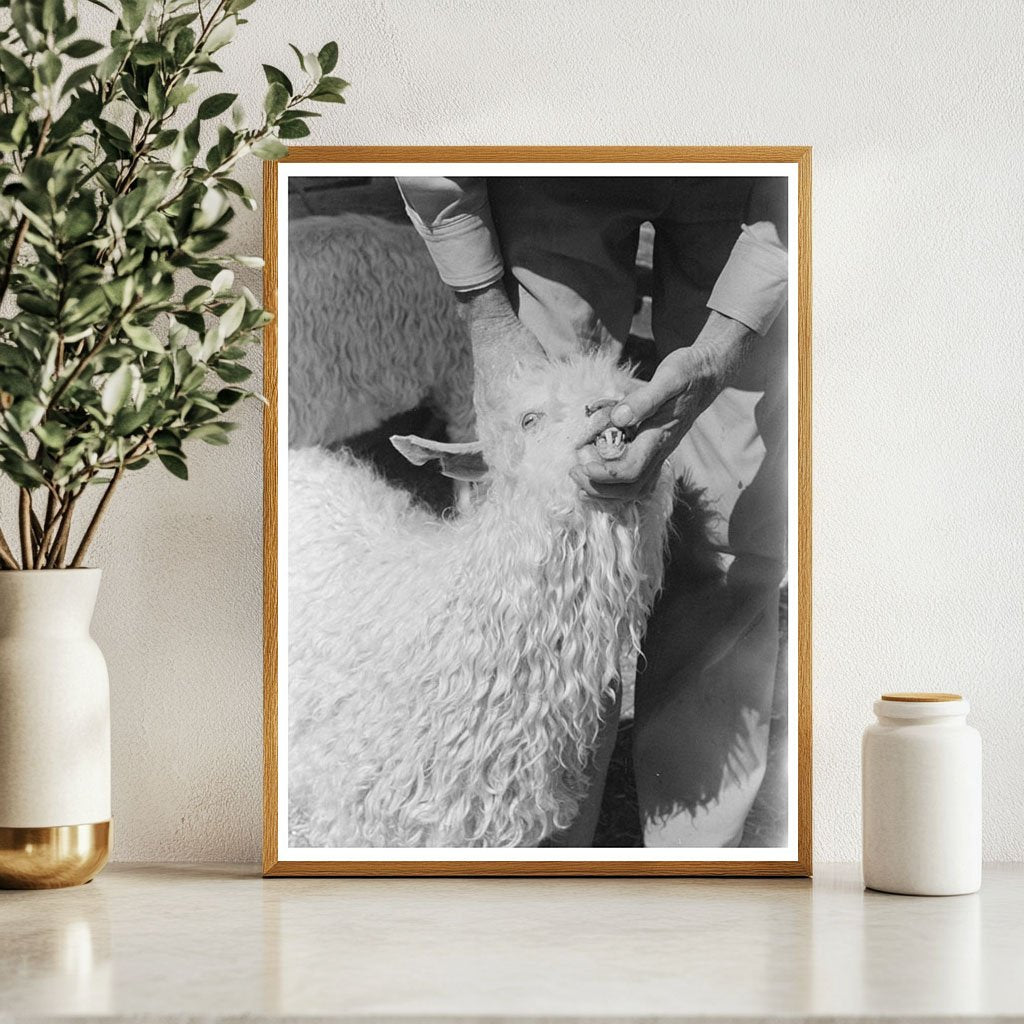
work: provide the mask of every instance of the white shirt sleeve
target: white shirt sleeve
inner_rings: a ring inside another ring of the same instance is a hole
[[[717,280],[707,304],[709,308],[740,322],[762,336],[768,331],[786,302],[788,294],[788,252],[780,242],[775,227],[769,222],[760,222],[753,225],[744,225],[727,262]]]
[[[396,179],[410,219],[423,239],[442,279],[456,291],[468,291],[488,286],[503,277],[504,265],[489,205],[485,178],[401,177]]]

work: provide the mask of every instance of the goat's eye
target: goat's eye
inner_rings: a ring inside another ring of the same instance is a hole
[[[530,430],[540,421],[542,414],[538,412],[528,412],[523,415],[521,421],[521,429],[526,430]]]

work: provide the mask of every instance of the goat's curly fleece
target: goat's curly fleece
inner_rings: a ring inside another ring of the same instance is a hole
[[[596,744],[603,705],[637,649],[660,578],[673,483],[667,470],[648,499],[610,512],[578,500],[574,488],[555,493],[508,472],[496,474],[470,513],[458,519],[437,519],[347,453],[310,449],[289,453],[289,828],[291,845],[317,847],[532,846],[572,821],[586,791],[588,762]]]
[[[412,227],[357,213],[295,219],[289,228],[288,295],[289,445],[333,445],[376,427],[389,418],[428,401],[447,424],[450,438],[459,441],[473,438],[472,365],[468,333],[459,318],[454,297],[440,279],[421,239]]]

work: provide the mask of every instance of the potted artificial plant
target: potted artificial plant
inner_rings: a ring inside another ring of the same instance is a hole
[[[214,55],[231,41],[251,0],[92,0],[111,21],[108,43],[86,38],[63,0],[0,0],[0,486],[6,485],[0,525],[0,886],[47,887],[85,882],[101,869],[108,855],[110,810],[108,686],[104,659],[88,633],[101,570],[88,567],[90,546],[125,478],[153,463],[186,480],[189,445],[229,443],[231,407],[250,396],[243,357],[270,316],[249,291],[234,286],[232,265],[259,266],[256,257],[220,254],[238,204],[254,210],[256,201],[234,175],[239,161],[252,156],[274,160],[287,152],[280,140],[307,136],[308,104],[341,102],[345,82],[331,75],[339,52],[334,42],[300,59],[295,80],[265,64],[268,86],[259,115],[248,117],[234,94],[200,90],[200,76],[220,71]]]

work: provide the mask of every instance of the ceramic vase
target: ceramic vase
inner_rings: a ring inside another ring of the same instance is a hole
[[[105,660],[89,631],[101,578],[98,568],[30,571],[0,571],[0,888],[52,888],[81,884],[92,879],[108,860],[110,840],[110,727],[108,678]]]

